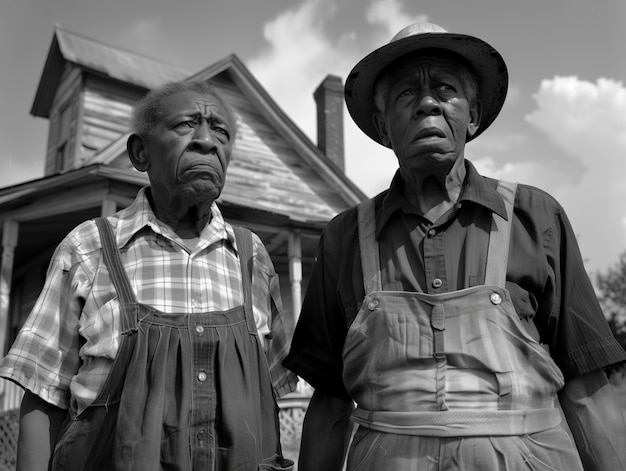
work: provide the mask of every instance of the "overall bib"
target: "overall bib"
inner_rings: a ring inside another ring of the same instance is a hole
[[[251,290],[252,264],[252,240],[248,230],[234,227],[240,257],[244,299],[244,305],[226,311],[199,313],[164,313],[138,302],[122,265],[114,234],[107,220],[99,217],[96,221],[100,233],[104,261],[120,300],[121,343],[108,378],[92,405],[79,414],[70,412],[61,432],[54,454],[52,470],[107,470],[126,471],[257,470],[263,460],[280,453],[277,409],[264,352],[259,341],[252,311]]]
[[[559,411],[555,407],[556,393],[563,385],[562,374],[547,352],[529,333],[516,313],[505,284],[513,203],[517,185],[500,182],[498,189],[506,201],[508,222],[494,213],[488,251],[484,285],[440,294],[382,290],[378,245],[375,236],[373,199],[359,206],[359,238],[366,295],[359,312],[349,329],[343,351],[344,384],[357,405],[351,419],[360,426],[354,436],[348,458],[347,470],[559,470],[564,471],[583,470],[576,449],[562,425]]]

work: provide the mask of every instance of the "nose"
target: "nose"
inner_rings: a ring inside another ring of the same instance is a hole
[[[191,140],[188,147],[191,150],[202,153],[213,153],[216,149],[216,143],[208,122],[203,119],[198,124],[195,129]]]
[[[441,107],[439,102],[436,98],[433,93],[429,91],[425,91],[418,99],[416,108],[414,113],[418,116],[424,115],[439,114],[441,113]]]

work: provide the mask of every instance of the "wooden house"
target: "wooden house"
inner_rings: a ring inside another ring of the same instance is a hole
[[[2,241],[0,271],[0,354],[7,351],[41,290],[50,256],[64,235],[83,220],[112,213],[132,202],[139,188],[148,184],[146,175],[133,169],[126,154],[129,119],[134,103],[149,90],[165,82],[187,79],[208,80],[230,101],[238,116],[240,127],[224,189],[218,203],[226,219],[235,224],[247,226],[258,234],[266,245],[281,279],[281,288],[289,329],[293,329],[320,234],[325,225],[334,215],[364,199],[366,195],[344,174],[343,139],[343,89],[340,77],[327,76],[314,93],[318,108],[318,145],[313,144],[271,98],[238,57],[233,54],[194,73],[72,33],[56,27],[31,110],[32,115],[49,119],[49,128],[44,177],[0,189],[0,229]],[[21,399],[21,391],[8,381],[0,380],[0,411],[17,408]]]

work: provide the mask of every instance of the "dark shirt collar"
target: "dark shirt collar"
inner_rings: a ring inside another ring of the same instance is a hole
[[[465,159],[466,175],[458,202],[459,206],[466,202],[481,205],[502,217],[508,219],[503,198],[496,189],[497,180],[481,176],[470,161]],[[398,169],[394,176],[389,189],[381,194],[382,202],[378,205],[379,209],[376,213],[376,235],[379,236],[381,231],[395,212],[400,211],[406,214],[420,214],[410,204],[403,194],[405,183]]]

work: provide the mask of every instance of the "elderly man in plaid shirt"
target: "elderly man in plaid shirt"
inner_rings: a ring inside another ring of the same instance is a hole
[[[276,397],[294,389],[297,378],[279,364],[287,352],[278,279],[267,251],[256,234],[225,222],[215,202],[222,190],[237,129],[236,115],[215,89],[203,82],[176,82],[150,92],[136,107],[127,149],[135,169],[147,172],[151,186],[140,190],[133,204],[112,216],[84,222],[69,233],[59,245],[51,261],[43,291],[17,339],[0,366],[0,375],[21,385],[26,391],[22,405],[17,469],[114,470],[156,470],[289,469],[292,463],[281,458]]]

